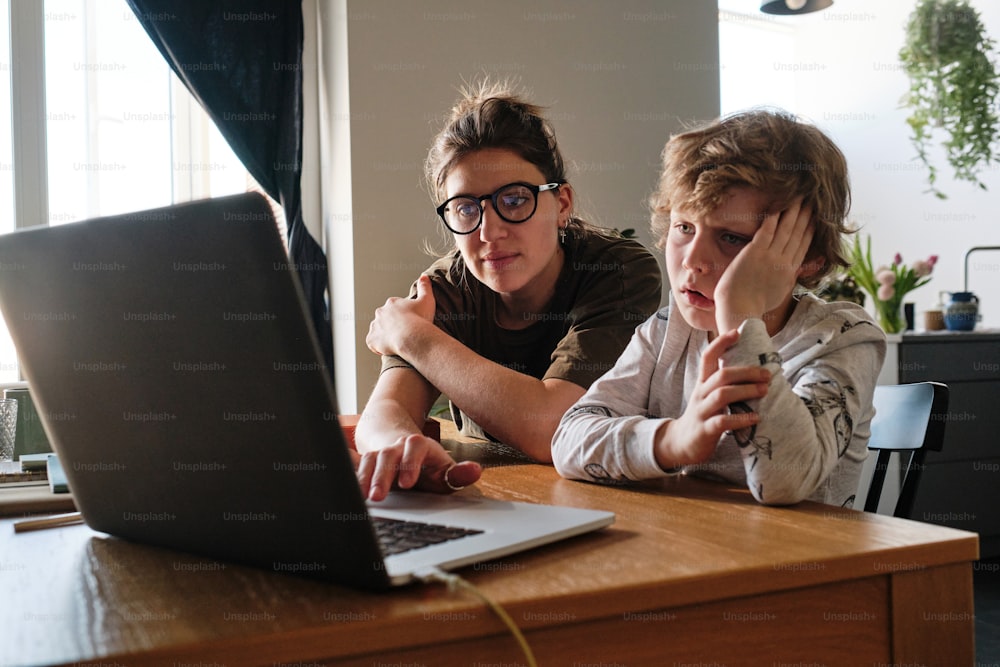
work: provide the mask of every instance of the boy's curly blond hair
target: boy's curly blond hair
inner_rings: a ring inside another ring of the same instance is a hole
[[[846,160],[842,152],[822,131],[781,110],[755,109],[727,116],[706,125],[671,137],[662,152],[662,170],[657,189],[649,200],[652,211],[651,228],[654,237],[661,246],[669,228],[671,210],[677,206],[704,214],[720,206],[729,189],[742,186],[766,193],[771,197],[771,213],[785,209],[799,196],[804,204],[812,207],[815,233],[806,259],[816,271],[800,277],[799,284],[808,289],[816,288],[828,274],[849,263],[842,236],[851,232],[845,223],[850,206],[850,188]]]

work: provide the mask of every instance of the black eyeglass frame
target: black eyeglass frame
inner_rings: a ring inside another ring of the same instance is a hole
[[[478,196],[465,194],[457,195],[448,199],[436,208],[436,212],[448,230],[455,234],[464,235],[473,233],[481,227],[485,211],[483,200],[490,199],[494,210],[501,219],[512,224],[520,224],[532,218],[537,209],[539,192],[557,190],[566,182],[552,182],[536,186],[523,182],[513,182],[503,185],[491,194],[486,194]],[[519,220],[513,220],[505,216],[497,204],[497,199],[501,192],[513,186],[521,186],[533,193],[534,203],[530,214]],[[452,228],[448,223],[445,216],[445,210],[450,203],[459,199],[463,199],[475,201],[480,211],[477,224],[471,229],[467,231],[458,231]]]

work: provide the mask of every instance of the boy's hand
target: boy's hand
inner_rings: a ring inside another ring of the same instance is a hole
[[[802,199],[798,198],[784,211],[767,215],[752,239],[736,256],[726,269],[715,288],[716,322],[720,333],[735,329],[748,318],[763,318],[764,314],[779,308],[790,297],[799,276],[813,237],[812,207],[802,207]]]
[[[394,444],[362,455],[357,468],[357,474],[362,494],[369,499],[375,501],[384,499],[394,484],[403,489],[414,488],[425,491],[448,493],[475,483],[481,475],[481,467],[477,463],[468,461],[457,464],[436,440],[422,435],[414,434],[401,439]]]
[[[713,340],[703,354],[698,380],[682,416],[667,422],[658,431],[654,448],[654,454],[660,466],[665,469],[700,463],[708,459],[714,452],[720,438],[728,431],[744,428],[759,421],[757,413],[728,414],[727,406],[732,403],[762,398],[767,392],[771,372],[759,366],[720,367],[719,361],[723,353],[739,339],[739,332],[730,330]]]
[[[390,297],[382,307],[377,308],[366,338],[366,345],[374,352],[381,355],[400,355],[403,338],[410,334],[413,327],[424,322],[433,324],[436,305],[429,276],[421,275],[416,282],[416,295],[412,298]]]

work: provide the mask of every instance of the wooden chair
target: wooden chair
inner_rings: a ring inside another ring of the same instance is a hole
[[[871,484],[868,491],[864,511],[877,513],[891,455],[898,452],[901,472],[900,493],[892,516],[910,519],[927,452],[942,450],[949,394],[947,385],[936,382],[920,382],[899,385],[880,385],[875,388],[873,401],[876,413],[871,423],[871,436],[867,448],[878,453]]]

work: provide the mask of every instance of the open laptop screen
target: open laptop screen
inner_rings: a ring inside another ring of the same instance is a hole
[[[314,575],[369,586],[385,586],[385,576],[339,425],[333,388],[305,311],[301,291],[266,201],[260,195],[247,194],[5,235],[0,241],[0,298],[30,386],[56,452],[60,454],[78,507],[91,527],[126,538],[257,564],[275,570],[314,570]]]

